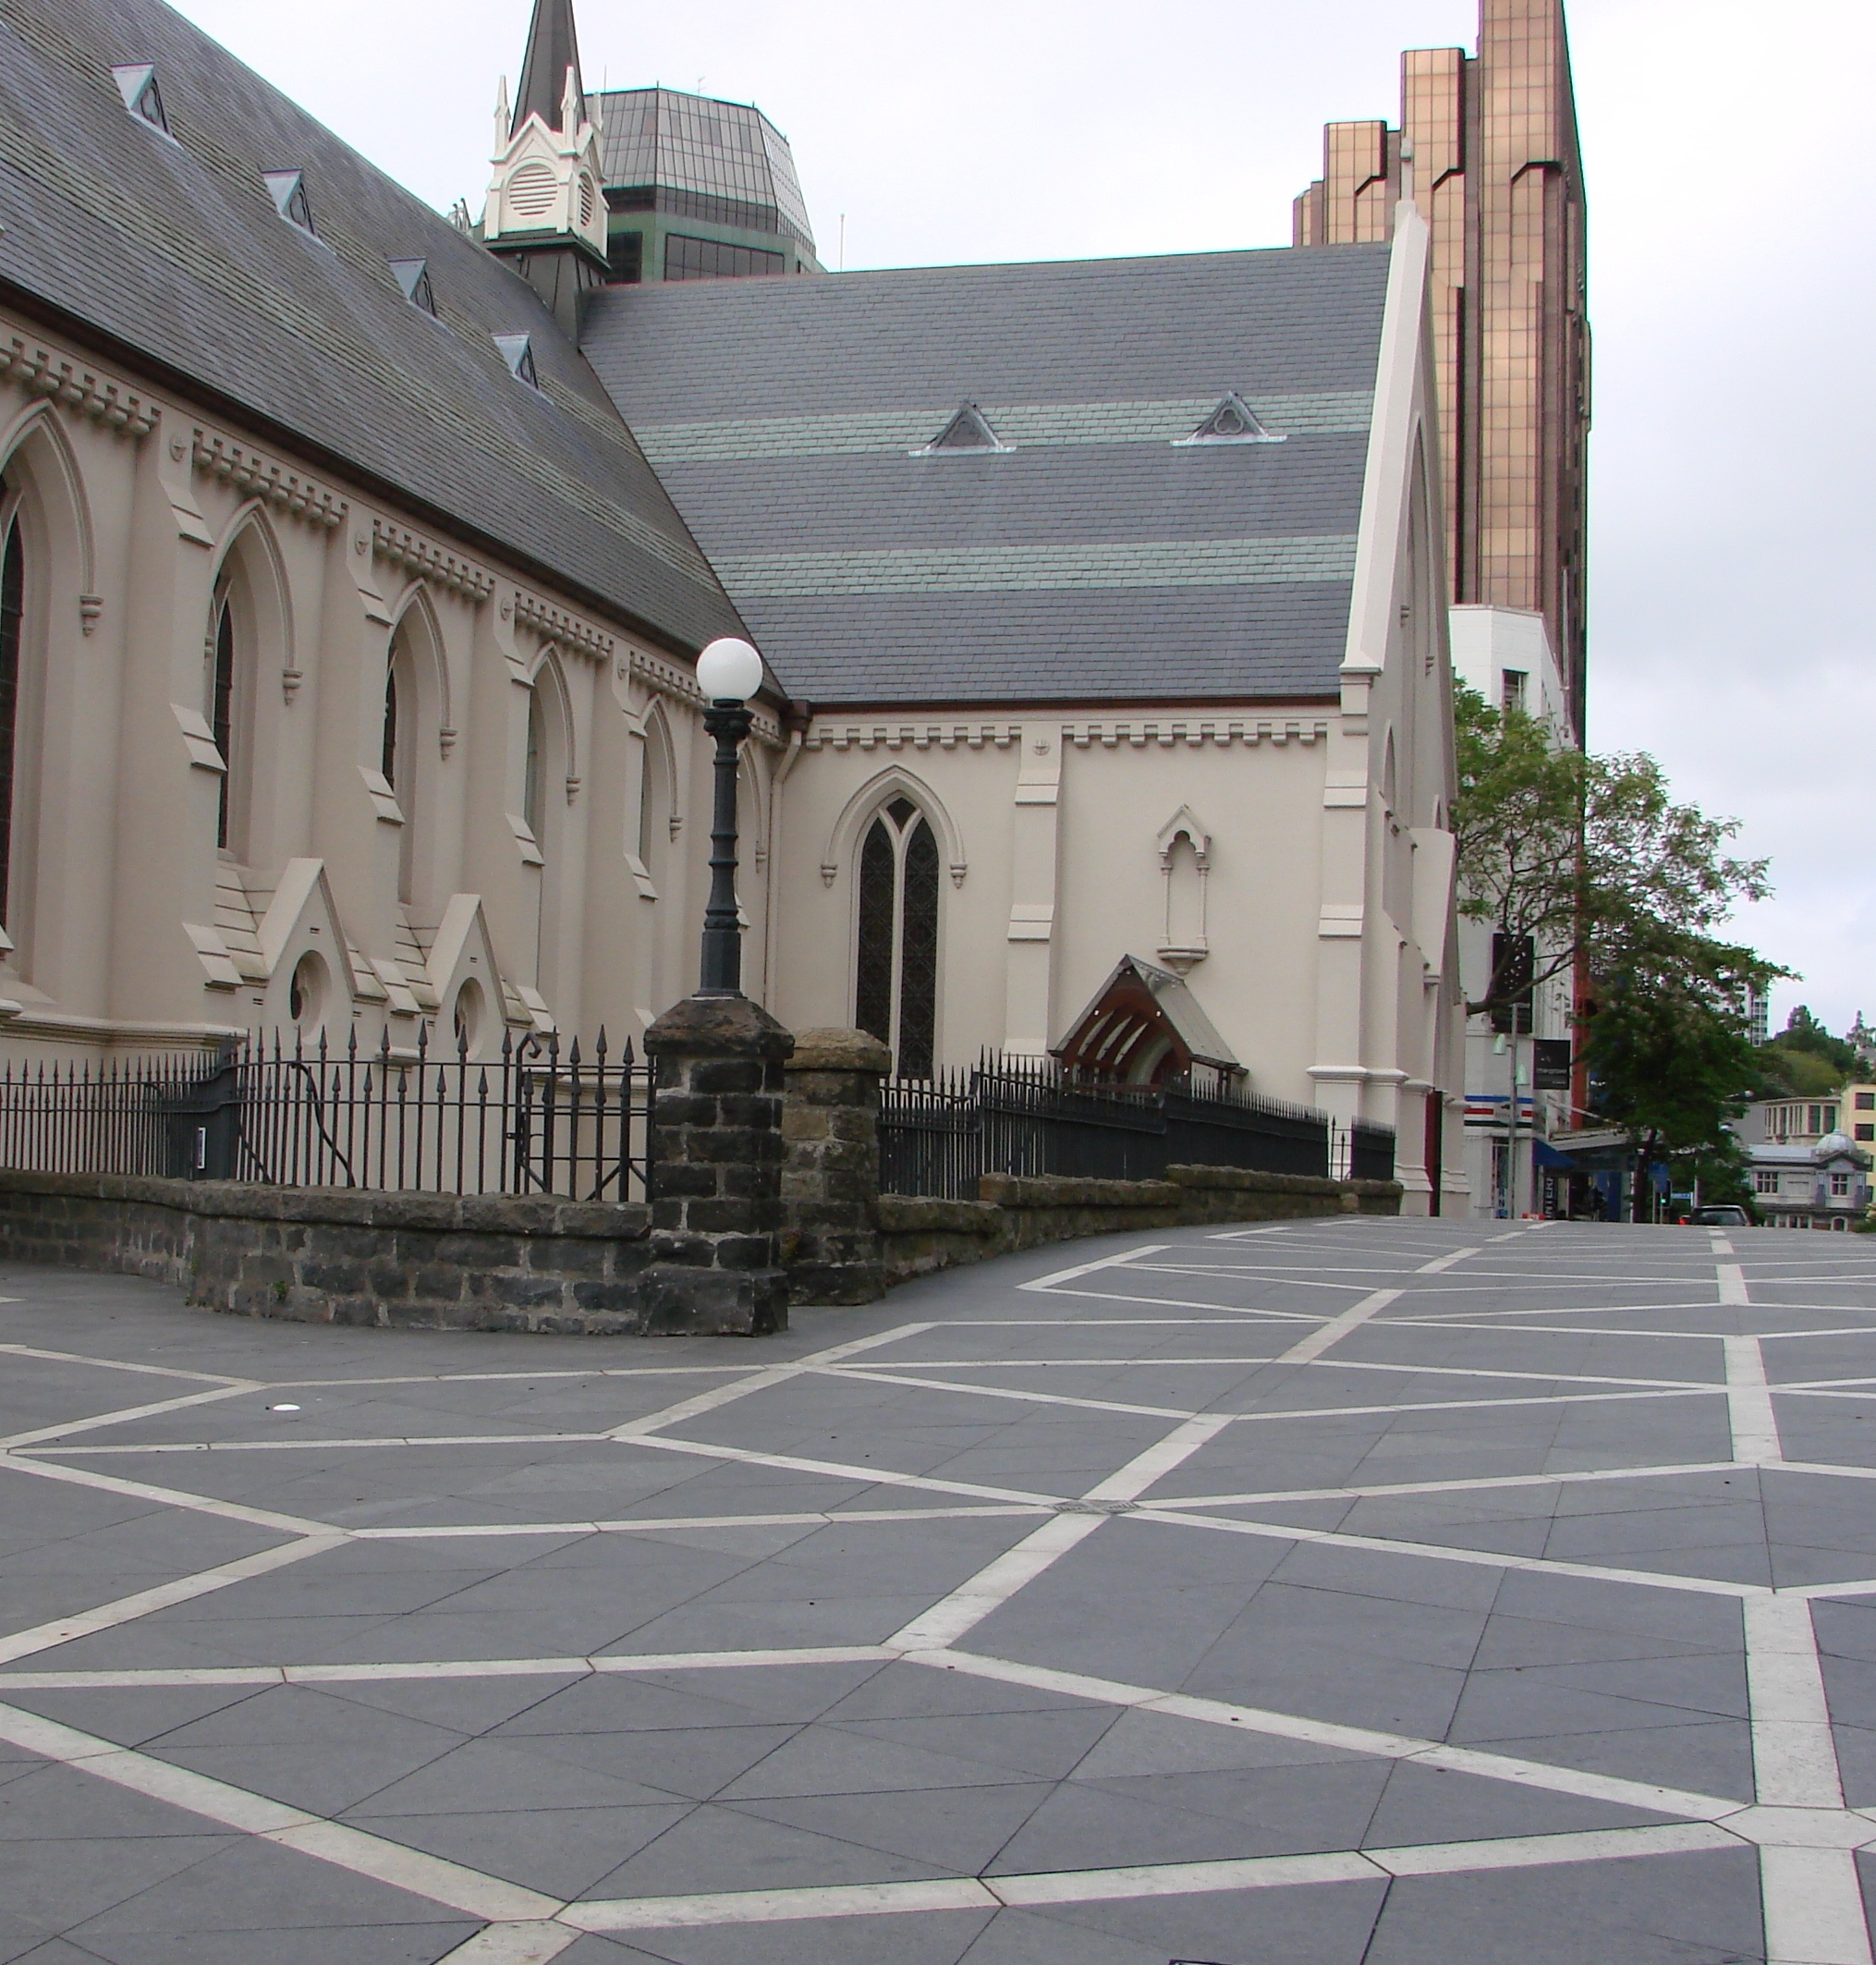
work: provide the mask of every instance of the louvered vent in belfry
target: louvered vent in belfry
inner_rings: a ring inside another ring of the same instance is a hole
[[[509,180],[506,196],[511,212],[518,218],[533,219],[544,216],[554,201],[556,187],[552,168],[538,161],[530,161],[518,167]]]

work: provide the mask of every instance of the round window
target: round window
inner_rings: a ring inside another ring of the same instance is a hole
[[[318,954],[309,951],[302,956],[293,970],[289,985],[288,1002],[289,1015],[294,1024],[303,1029],[313,1027],[320,1023],[324,999],[326,976],[325,963]]]
[[[481,1018],[482,994],[479,982],[472,978],[464,981],[455,998],[452,1015],[454,1035],[459,1054],[474,1049]]]

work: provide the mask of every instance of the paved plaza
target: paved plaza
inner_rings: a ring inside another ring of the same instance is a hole
[[[807,1311],[776,1340],[607,1341],[357,1331],[221,1319],[140,1281],[10,1265],[0,1288],[0,1958],[50,1965],[1870,1965],[1861,1883],[1876,1811],[1876,1245],[1818,1234],[1352,1220],[1076,1243],[918,1283],[869,1311]]]

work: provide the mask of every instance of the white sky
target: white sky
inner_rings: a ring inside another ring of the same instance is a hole
[[[1861,1007],[1876,1015],[1876,910],[1866,834],[1876,714],[1867,555],[1876,424],[1870,324],[1876,310],[1876,203],[1866,195],[1867,79],[1876,56],[1876,10],[1860,0],[1574,0],[1569,16],[1590,206],[1590,305],[1596,337],[1590,582],[1591,746],[1655,751],[1682,796],[1744,822],[1741,850],[1772,855],[1779,898],[1748,913],[1741,933],[1805,978],[1778,991],[1774,1021],[1800,999],[1840,1031]],[[1320,170],[1320,125],[1332,118],[1398,115],[1398,50],[1475,41],[1477,0],[800,0],[786,8],[748,0],[580,0],[581,48],[588,87],[664,84],[758,104],[791,139],[823,260],[851,267],[1286,245],[1291,196]],[[295,9],[240,0],[183,0],[181,9],[428,201],[481,203],[496,76],[517,76],[530,0],[331,0]]]

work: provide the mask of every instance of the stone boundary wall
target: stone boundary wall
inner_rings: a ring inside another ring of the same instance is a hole
[[[983,1176],[974,1202],[879,1194],[878,1111],[886,1049],[857,1031],[809,1031],[795,1038],[745,999],[688,999],[647,1033],[656,1069],[657,1190],[651,1207],[538,1196],[457,1196],[0,1170],[0,1258],[140,1275],[183,1288],[191,1300],[233,1313],[353,1324],[579,1335],[760,1334],[786,1326],[787,1305],[876,1302],[892,1283],[944,1267],[1073,1238],[1214,1224],[1401,1212],[1401,1186],[1183,1165],[1153,1181]]]
[[[1047,1243],[1090,1236],[1190,1226],[1364,1214],[1398,1215],[1404,1189],[1397,1182],[1342,1181],[1212,1166],[1174,1166],[1163,1182],[984,1176],[977,1202],[882,1195],[872,1205],[884,1268],[891,1282]]]
[[[447,1196],[0,1170],[0,1258],[138,1275],[180,1286],[191,1300],[225,1312],[304,1321],[385,1326],[597,1335],[652,1335],[666,1327],[645,1300],[640,1275],[649,1263],[650,1212],[642,1205],[581,1202],[543,1196]]]

